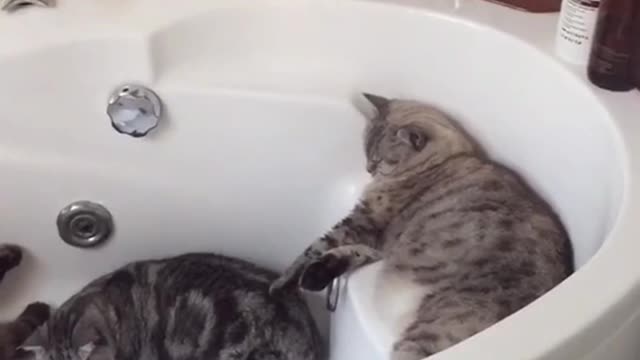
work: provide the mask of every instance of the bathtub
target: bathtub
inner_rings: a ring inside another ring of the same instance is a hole
[[[12,272],[2,285],[0,319],[12,318],[28,301],[44,300],[57,305],[90,280],[129,261],[193,251],[213,251],[244,258],[273,269],[283,269],[307,244],[348,213],[368,180],[360,138],[366,113],[357,94],[362,91],[430,101],[453,115],[499,160],[521,172],[559,213],[573,238],[578,272],[534,303],[478,335],[432,357],[436,360],[589,359],[632,360],[640,353],[640,269],[638,173],[640,169],[640,93],[613,94],[593,88],[580,69],[561,64],[552,54],[556,15],[529,15],[479,1],[401,0],[363,1],[193,0],[187,3],[167,0],[65,0],[55,9],[34,8],[0,16],[0,240],[24,245],[30,251],[21,268]],[[328,319],[320,297],[310,295],[310,302],[331,344],[331,360],[384,360],[397,331],[383,318],[379,299],[394,301],[380,283],[378,263],[351,274],[344,283],[337,311]],[[157,128],[144,137],[135,138],[115,132],[105,111],[110,91],[125,82],[147,85],[162,98],[165,113]],[[96,248],[74,248],[61,240],[55,225],[59,210],[77,200],[90,200],[103,205],[112,213],[115,229],[109,241]]]

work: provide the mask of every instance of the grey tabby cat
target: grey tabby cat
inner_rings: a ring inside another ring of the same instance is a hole
[[[401,335],[393,347],[392,360],[419,360],[443,350],[479,332],[525,306],[565,279],[573,270],[572,248],[565,229],[550,207],[514,172],[488,159],[478,146],[462,129],[439,110],[417,101],[389,100],[379,96],[364,94],[379,114],[368,122],[365,139],[367,168],[373,177],[362,198],[350,214],[328,233],[309,246],[271,287],[272,294],[294,286],[313,291],[323,290],[335,278],[349,271],[375,261],[384,260],[384,274],[406,281],[405,291],[418,291],[419,296]]]
[[[320,360],[322,347],[319,333],[306,305],[298,293],[290,292],[280,299],[270,297],[268,291],[270,283],[276,278],[276,274],[240,260],[212,254],[186,254],[181,256],[164,259],[135,262],[92,282],[57,309],[47,325],[41,358],[50,360]]]
[[[5,323],[0,323],[0,360],[11,360],[19,355],[23,355],[18,349],[36,330],[39,327],[46,322],[49,317],[50,310],[48,305],[41,303],[32,303],[13,321]],[[22,251],[20,247],[13,245],[8,245],[4,244],[0,246],[0,282],[3,279],[7,272],[15,268],[21,263],[22,257]]]

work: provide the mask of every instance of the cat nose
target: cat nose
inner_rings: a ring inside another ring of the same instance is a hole
[[[378,165],[374,162],[368,162],[366,168],[369,173],[373,173],[375,170],[377,166]]]

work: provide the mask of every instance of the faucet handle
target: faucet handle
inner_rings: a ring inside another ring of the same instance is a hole
[[[133,137],[141,137],[146,135],[158,125],[162,116],[162,104],[160,99],[157,94],[150,89],[136,84],[126,84],[113,91],[108,101],[107,112],[111,120],[112,127],[120,133],[129,135]]]

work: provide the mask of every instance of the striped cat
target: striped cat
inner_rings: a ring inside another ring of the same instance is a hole
[[[365,135],[366,166],[373,178],[354,210],[328,233],[309,246],[271,287],[271,293],[298,286],[311,291],[323,290],[336,277],[371,262],[384,260],[385,285],[399,284],[389,297],[399,291],[413,298],[412,304],[402,315],[402,334],[393,347],[392,360],[419,360],[443,350],[483,330],[533,301],[569,276],[573,270],[572,248],[565,229],[550,207],[514,172],[488,158],[471,138],[442,112],[423,103],[404,100],[390,100],[376,95],[364,95],[377,109],[377,116],[369,120]]]
[[[49,306],[42,303],[32,303],[13,321],[4,323],[0,323],[0,360],[12,360],[20,355],[24,355],[18,349],[35,331],[39,327],[49,319]],[[17,246],[4,244],[0,246],[0,283],[7,272],[18,266],[21,262],[22,258],[22,250]]]
[[[187,254],[165,259],[134,262],[92,282],[57,309],[48,323],[41,344],[44,349],[38,352],[45,360],[235,360],[320,360],[323,351],[318,331],[306,304],[297,292],[289,292],[277,299],[270,297],[268,291],[269,285],[278,275],[247,262],[214,254]]]

